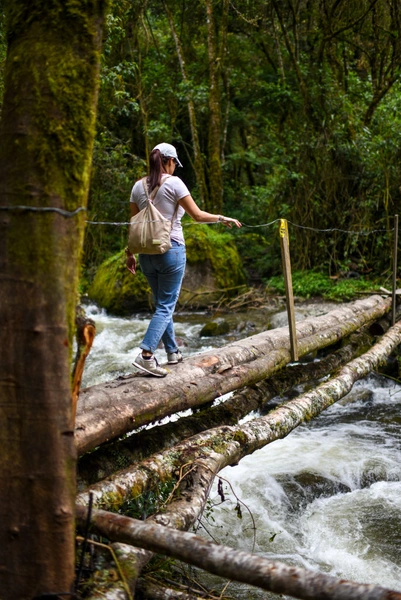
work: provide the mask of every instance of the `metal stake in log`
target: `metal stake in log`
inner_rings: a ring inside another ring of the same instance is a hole
[[[397,264],[398,242],[398,214],[394,216],[394,237],[393,260],[393,271],[392,294],[392,325],[394,326],[396,319],[396,296],[397,282],[396,284],[397,276]]]
[[[292,283],[291,267],[289,245],[288,224],[286,219],[280,219],[280,240],[282,259],[283,271],[285,283],[287,311],[290,335],[291,355],[293,361],[298,361],[298,354],[296,333],[294,305]]]

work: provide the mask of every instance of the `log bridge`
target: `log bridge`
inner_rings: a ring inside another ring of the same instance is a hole
[[[217,554],[221,556],[227,551],[227,559],[237,566],[233,570],[227,569],[227,561],[212,560],[215,545],[183,531],[188,531],[202,513],[215,477],[224,466],[237,464],[240,459],[274,440],[285,436],[306,419],[312,418],[348,393],[355,382],[377,368],[401,343],[401,321],[390,327],[391,298],[375,295],[344,305],[320,317],[308,318],[296,325],[299,358],[330,346],[333,351],[317,363],[291,365],[291,347],[288,327],[267,331],[187,359],[172,368],[167,378],[159,379],[134,374],[82,390],[78,401],[75,436],[80,459],[78,476],[77,523],[82,530],[90,521],[93,531],[110,539],[126,578],[115,585],[105,598],[130,598],[140,587],[145,597],[180,598],[179,592],[163,589],[144,592],[150,584],[139,576],[155,550],[224,576],[240,580],[279,593],[285,593],[297,598],[361,598],[401,600],[401,594],[384,588],[340,580],[241,553],[235,556],[219,545]],[[99,509],[118,511],[127,499],[137,498],[168,480],[174,483],[173,490],[163,504],[163,508],[142,522]],[[317,388],[240,425],[239,419],[296,384],[315,379]],[[192,416],[148,429],[142,427],[189,408],[195,409]],[[235,392],[228,400],[211,408],[212,401],[229,392]],[[335,374],[322,384],[318,379],[329,373]],[[139,431],[123,439],[117,439],[135,430]],[[188,600],[199,596],[186,594]],[[91,511],[86,507],[91,499]],[[206,554],[211,559],[202,562]]]

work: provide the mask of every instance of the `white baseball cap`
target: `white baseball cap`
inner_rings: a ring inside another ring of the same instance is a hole
[[[158,149],[163,156],[167,158],[171,158],[175,159],[176,164],[180,167],[182,167],[182,165],[178,158],[177,152],[175,147],[173,145],[166,143],[160,143],[154,147],[152,151]]]

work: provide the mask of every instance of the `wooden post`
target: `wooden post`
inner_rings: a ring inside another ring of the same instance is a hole
[[[398,214],[394,216],[394,236],[393,259],[393,270],[392,293],[392,325],[394,326],[396,318],[396,296],[397,282],[396,284],[397,276],[397,265],[398,243]]]
[[[285,283],[286,295],[287,311],[289,327],[292,361],[298,361],[298,354],[296,333],[294,305],[291,268],[289,245],[288,227],[287,220],[281,218],[280,223],[280,239],[282,259],[283,271]]]

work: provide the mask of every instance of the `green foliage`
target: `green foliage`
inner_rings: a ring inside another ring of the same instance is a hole
[[[248,282],[256,284],[280,270],[281,264],[278,231],[277,225],[273,230],[270,226],[268,230],[269,234],[268,238],[259,233],[254,233],[245,231],[242,235],[237,235],[235,240],[247,278]]]
[[[143,175],[145,171],[144,161],[131,154],[125,144],[105,132],[97,137],[94,149],[91,185],[88,207],[88,220],[93,222],[108,223],[129,223],[129,198],[133,183]],[[112,255],[119,251],[127,243],[128,226],[89,224],[86,229],[84,263],[90,271],[107,257]]]
[[[343,280],[337,281],[333,287],[324,297],[330,300],[340,301],[347,300],[351,300],[358,296],[358,292],[366,292],[368,293],[373,290],[379,292],[379,286],[373,282],[361,279],[351,280]]]
[[[327,300],[339,301],[352,300],[359,296],[359,292],[379,291],[379,286],[374,281],[370,281],[363,279],[341,279],[343,280],[332,279],[328,276],[322,273],[314,271],[305,272],[301,271],[295,271],[292,275],[292,285],[294,295],[304,298],[309,298],[315,296],[320,296]],[[283,275],[272,277],[267,283],[267,290],[276,292],[280,294],[285,294],[285,284]]]
[[[321,11],[316,3],[298,2],[296,9],[287,1],[267,5],[260,0],[250,4],[239,0],[235,7],[230,4],[226,20],[223,3],[213,3],[213,16],[221,66],[218,83],[221,115],[222,164],[224,213],[258,228],[250,230],[259,236],[259,248],[245,227],[235,237],[251,282],[281,271],[280,244],[272,228],[263,225],[284,217],[299,227],[290,229],[293,267],[300,270],[324,267],[333,276],[345,269],[365,273],[387,269],[391,243],[392,218],[400,201],[401,160],[400,155],[401,38],[393,33],[399,29],[391,3],[380,3],[380,10],[366,0],[356,4],[340,1],[333,10]],[[160,3],[122,0],[114,4],[107,25],[102,65],[97,138],[90,198],[90,219],[108,221],[127,220],[129,194],[134,181],[144,173],[150,149],[163,139],[175,143],[185,168],[179,172],[197,199],[199,181],[194,170],[193,139],[188,115],[189,99],[193,102],[205,178],[209,186],[210,140],[214,125],[211,119],[207,21],[204,2],[167,3],[180,45],[187,76],[183,79],[174,38],[166,12]],[[85,244],[85,263],[89,269],[122,247],[125,229],[109,226],[89,226]],[[376,230],[376,234],[364,235],[368,230]],[[353,236],[345,231],[361,232]]]
[[[309,298],[312,296],[323,296],[333,287],[333,283],[328,276],[317,272],[304,272],[296,271],[292,273],[292,285],[294,295]],[[276,291],[280,294],[285,294],[285,284],[284,277],[281,275],[271,277],[267,283],[267,289]]]

